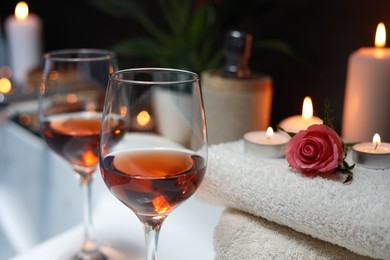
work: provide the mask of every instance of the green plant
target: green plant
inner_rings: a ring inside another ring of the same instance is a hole
[[[116,44],[112,48],[127,65],[145,65],[182,68],[197,72],[220,67],[223,60],[223,51],[221,47],[226,28],[244,28],[250,22],[253,17],[266,11],[270,4],[291,4],[294,0],[242,0],[238,2],[234,0],[156,0],[149,1],[140,0],[88,0],[91,4],[103,12],[118,18],[132,19],[139,23],[148,34],[147,36],[132,36]],[[279,40],[268,39],[253,45],[262,47],[275,49],[289,54],[294,53],[289,45]],[[148,15],[150,9],[158,10],[160,16]],[[302,0],[295,0],[296,3]]]

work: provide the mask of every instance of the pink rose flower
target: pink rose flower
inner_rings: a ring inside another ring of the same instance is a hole
[[[344,159],[343,145],[341,140],[337,133],[331,128],[325,125],[311,125],[307,130],[303,130],[293,136],[287,145],[284,152],[287,160],[292,167],[302,173],[311,175],[316,174],[325,174],[333,172],[343,161]]]

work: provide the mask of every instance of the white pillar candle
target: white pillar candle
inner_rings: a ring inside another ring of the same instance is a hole
[[[15,9],[15,14],[6,18],[5,25],[5,30],[8,43],[10,64],[13,72],[12,79],[17,85],[23,86],[26,82],[28,74],[30,71],[40,66],[42,55],[42,24],[40,18],[34,14],[29,14],[27,4],[24,2],[19,2]]]
[[[294,133],[298,133],[301,130],[305,130],[310,126],[316,124],[323,124],[323,121],[319,118],[315,116],[313,116],[313,107],[312,102],[310,97],[305,97],[303,104],[302,111],[302,115],[297,115],[289,117],[281,121],[279,125],[281,128],[288,132]]]
[[[378,26],[375,47],[367,48],[362,48],[352,53],[349,59],[348,70],[347,74],[342,127],[342,136],[345,141],[352,142],[369,141],[373,132],[380,132],[383,140],[390,141],[390,122],[389,118],[390,106],[390,48],[384,48],[385,42],[385,30],[383,24]]]

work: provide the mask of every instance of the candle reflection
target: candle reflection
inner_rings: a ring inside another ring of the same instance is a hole
[[[144,110],[140,112],[137,116],[137,121],[140,126],[144,126],[148,124],[150,120],[150,114],[146,111]]]
[[[140,131],[153,131],[154,127],[154,121],[152,116],[150,112],[146,110],[142,110],[135,115],[137,116],[134,116],[133,125],[134,128]]]

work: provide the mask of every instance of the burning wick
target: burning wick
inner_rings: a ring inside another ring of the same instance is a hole
[[[304,120],[308,120],[312,118],[313,116],[313,106],[311,98],[308,96],[307,95],[304,99],[302,109],[302,117]]]
[[[381,142],[381,139],[378,133],[376,133],[373,137],[373,144],[375,145],[374,150],[376,150]]]
[[[272,127],[268,127],[266,131],[266,139],[268,140],[272,138],[270,137],[272,137],[274,132],[273,131]]]

